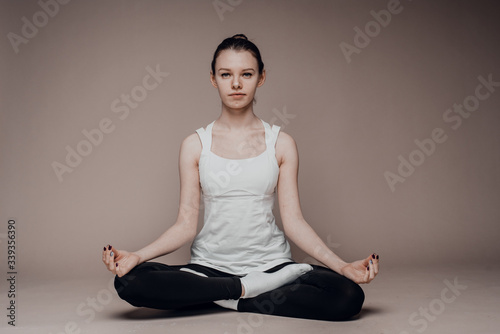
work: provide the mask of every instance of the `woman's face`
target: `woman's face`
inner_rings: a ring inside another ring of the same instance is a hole
[[[258,64],[256,58],[248,51],[237,51],[229,49],[221,52],[216,60],[215,67],[215,73],[211,73],[211,83],[218,89],[222,104],[231,109],[243,109],[252,103],[254,98],[257,87],[259,87],[265,82],[265,71],[259,75],[258,68]]]

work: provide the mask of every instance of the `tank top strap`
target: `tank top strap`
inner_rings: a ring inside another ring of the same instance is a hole
[[[280,129],[280,126],[275,125],[273,124],[270,130],[270,139],[269,143],[272,148],[275,148]]]
[[[280,129],[280,127],[276,125],[272,125],[272,126],[268,123],[261,119],[265,129],[265,136],[266,146],[268,150],[274,151],[277,139]]]
[[[197,133],[202,143],[202,152],[207,152],[209,151],[211,147],[212,137],[212,127],[214,122],[212,122],[204,128],[202,127],[196,130]]]

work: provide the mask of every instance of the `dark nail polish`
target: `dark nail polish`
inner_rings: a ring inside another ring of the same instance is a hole
[[[111,250],[112,248],[112,246],[110,245],[108,245],[108,250]]]
[[[369,270],[369,266],[368,265],[367,270]]]
[[[379,255],[377,255],[376,257],[377,261],[379,259]]]
[[[375,254],[372,254],[372,258],[375,259]]]
[[[103,250],[106,251],[106,247],[104,247]]]
[[[116,267],[118,267],[118,263],[116,263]]]

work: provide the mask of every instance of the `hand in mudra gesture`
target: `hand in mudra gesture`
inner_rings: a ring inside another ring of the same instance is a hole
[[[378,273],[379,269],[379,256],[374,253],[365,259],[346,264],[341,270],[341,274],[350,279],[356,283],[360,284],[365,283],[370,283],[375,277]]]
[[[106,266],[108,270],[119,277],[121,277],[126,274],[137,265],[139,264],[140,260],[139,256],[137,254],[128,252],[124,250],[117,250],[110,245],[109,245],[104,248],[102,255],[102,260]]]

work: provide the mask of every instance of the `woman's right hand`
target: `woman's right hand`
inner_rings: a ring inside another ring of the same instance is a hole
[[[117,250],[110,245],[104,247],[102,255],[102,260],[106,266],[108,270],[119,277],[122,277],[140,263],[140,259],[137,254],[128,252],[124,250]]]

